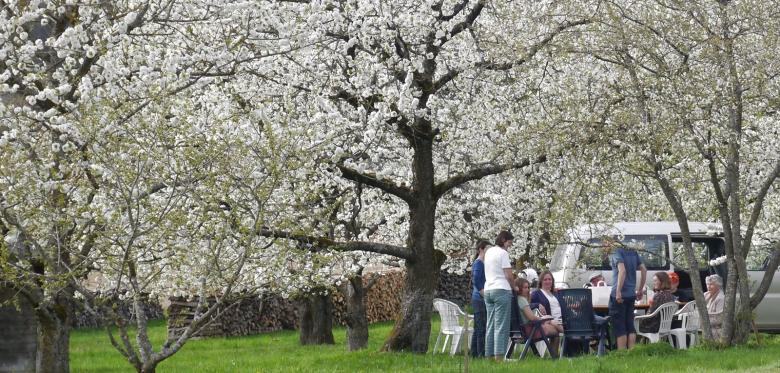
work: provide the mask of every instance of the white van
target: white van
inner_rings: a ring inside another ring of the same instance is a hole
[[[684,263],[681,233],[677,222],[622,222],[613,224],[585,225],[573,229],[567,232],[567,242],[557,247],[550,264],[550,269],[554,276],[559,287],[582,287],[594,273],[601,273],[608,285],[614,285],[608,254],[603,248],[601,240],[605,235],[619,240],[623,245],[637,249],[648,271],[648,285],[652,283],[651,278],[656,271],[675,271],[680,279],[679,289],[692,300],[692,283],[689,275],[685,271],[675,269],[675,263]],[[693,246],[698,255],[700,281],[707,291],[704,278],[715,272],[725,279],[727,275],[725,264],[710,266],[709,261],[725,255],[724,241],[720,234],[720,226],[708,223],[690,222],[689,226]],[[780,280],[780,276],[776,275],[763,301],[756,309],[756,325],[763,330],[780,330]],[[751,290],[755,289],[763,276],[766,260],[759,259],[749,265],[749,271],[752,281]],[[753,249],[758,251],[758,258],[761,254],[760,249]]]

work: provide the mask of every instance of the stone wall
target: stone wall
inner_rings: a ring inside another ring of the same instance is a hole
[[[463,308],[467,305],[470,305],[471,293],[471,273],[467,272],[461,275],[442,271],[440,274],[439,284],[434,296],[434,297],[449,300]]]

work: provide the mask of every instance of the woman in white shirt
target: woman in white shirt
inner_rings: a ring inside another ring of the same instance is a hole
[[[509,338],[509,330],[511,310],[512,294],[514,280],[508,252],[513,242],[513,235],[507,231],[501,231],[496,239],[496,246],[490,247],[485,253],[484,262],[485,274],[484,296],[487,312],[487,319],[485,349],[485,356],[498,360],[502,358],[506,351]]]

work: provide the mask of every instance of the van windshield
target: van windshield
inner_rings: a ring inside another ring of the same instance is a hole
[[[666,235],[627,235],[621,239],[615,237],[615,239],[625,246],[631,249],[637,250],[643,262],[648,270],[665,270],[669,268],[667,259],[668,253],[668,243]],[[579,258],[582,265],[589,270],[610,270],[609,253],[605,249],[600,239],[590,239],[586,245],[582,245]]]
[[[549,267],[552,272],[556,272],[562,270],[564,267],[564,261],[566,254],[567,244],[561,244],[563,245],[558,245],[554,253],[550,263],[550,267]]]

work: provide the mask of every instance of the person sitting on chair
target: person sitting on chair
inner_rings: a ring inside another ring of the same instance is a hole
[[[549,316],[540,317],[535,315],[530,306],[530,282],[524,278],[516,278],[515,281],[516,286],[519,290],[517,301],[520,312],[520,316],[525,329],[526,335],[530,337],[532,328],[528,323],[532,320],[544,319],[548,321],[542,323],[542,329],[546,336],[550,338],[550,352],[552,356],[558,356],[559,334],[563,332],[563,326]]]
[[[719,338],[721,325],[722,322],[721,317],[724,307],[725,296],[721,290],[722,288],[722,278],[716,274],[705,277],[705,280],[708,291],[704,293],[705,299],[707,304],[707,308],[710,318],[710,324],[712,328],[713,335],[715,338]]]
[[[556,321],[561,322],[561,313],[560,302],[557,297],[558,296],[553,275],[549,270],[545,270],[540,274],[539,281],[539,288],[533,291],[531,295],[531,302],[539,304],[540,313],[552,316]]]
[[[653,278],[653,286],[654,294],[651,309],[647,312],[651,313],[658,309],[661,305],[675,301],[674,296],[670,291],[671,283],[669,276],[666,272],[657,272]],[[653,333],[658,332],[660,325],[660,315],[655,315],[655,316],[641,321],[639,324],[639,331],[646,333]]]
[[[589,282],[585,283],[583,286],[584,288],[588,288],[602,286],[606,286],[606,281],[605,283],[604,278],[601,273],[593,273],[589,278]]]

